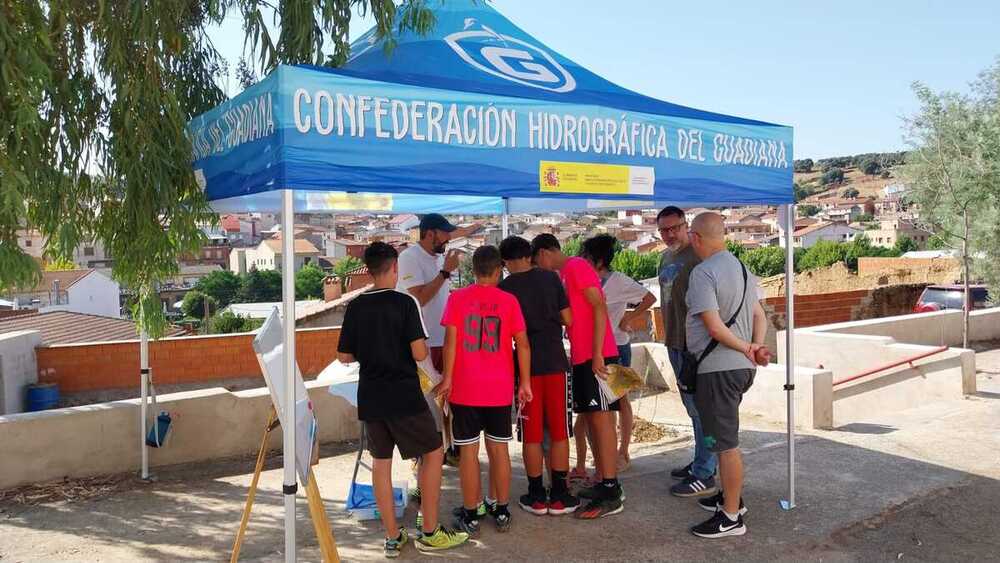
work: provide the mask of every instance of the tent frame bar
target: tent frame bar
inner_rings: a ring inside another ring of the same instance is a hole
[[[794,260],[794,249],[793,245],[795,225],[795,204],[787,204],[785,208],[786,212],[784,233],[786,242],[785,286],[786,308],[786,355],[785,359],[786,379],[784,389],[787,394],[787,481],[788,493],[786,499],[782,499],[779,503],[782,509],[789,510],[795,508],[795,449],[794,404],[795,400],[794,369],[794,285],[795,281]]]
[[[285,563],[296,563],[296,507],[297,485],[295,450],[296,437],[295,410],[295,371],[296,367],[295,354],[295,305],[294,202],[294,190],[288,189],[283,191],[282,228],[282,270],[283,326],[283,361],[286,394],[284,407],[283,434],[283,487],[284,507]]]

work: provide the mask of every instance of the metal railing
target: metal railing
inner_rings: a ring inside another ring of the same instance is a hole
[[[942,346],[926,352],[899,360],[870,369],[855,375],[844,378],[833,382],[832,386],[837,386],[843,384],[906,364],[913,368],[913,362],[935,355],[948,350],[949,346]]]

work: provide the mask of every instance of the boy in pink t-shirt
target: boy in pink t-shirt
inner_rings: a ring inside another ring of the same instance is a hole
[[[565,285],[573,320],[568,332],[571,350],[573,403],[574,411],[584,417],[593,441],[595,461],[602,479],[596,486],[579,492],[580,498],[588,498],[592,501],[583,509],[576,512],[577,518],[594,519],[618,513],[623,510],[623,494],[617,478],[617,434],[614,411],[619,411],[619,401],[608,403],[601,392],[596,378],[607,378],[607,364],[617,363],[617,351],[607,311],[607,306],[600,279],[592,266],[581,258],[565,256],[557,240],[552,234],[543,234],[533,238],[532,247],[535,263],[543,269],[559,271]]]
[[[507,443],[512,439],[512,403],[514,399],[514,343],[521,375],[517,392],[518,407],[532,400],[530,374],[530,351],[524,319],[517,298],[497,287],[501,272],[501,255],[495,246],[483,246],[476,250],[472,258],[476,284],[450,294],[441,323],[446,329],[444,352],[444,378],[437,392],[448,397],[451,409],[453,443],[461,448],[459,467],[464,509],[458,512],[457,527],[473,536],[479,532],[479,520],[485,515],[486,507],[481,502],[479,451],[480,434],[485,433],[491,480],[496,489],[497,503],[489,507],[499,531],[504,532],[510,528],[511,516],[508,509],[511,468]]]

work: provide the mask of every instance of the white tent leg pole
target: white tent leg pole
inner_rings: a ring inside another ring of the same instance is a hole
[[[143,329],[140,333],[140,384],[141,392],[140,423],[139,442],[141,454],[141,479],[146,480],[150,479],[149,466],[149,453],[145,441],[147,433],[149,380],[149,352],[148,333]]]
[[[502,238],[505,239],[509,236],[509,198],[503,198],[503,212],[501,220],[501,226]]]
[[[296,559],[296,536],[295,527],[297,482],[295,462],[295,391],[295,345],[294,224],[294,191],[285,189],[283,193],[282,228],[282,284],[284,335],[283,351],[285,384],[286,394],[282,424],[283,434],[283,484],[284,504],[285,558],[286,563],[294,563]]]
[[[785,229],[786,247],[786,278],[785,282],[786,304],[786,352],[785,356],[786,376],[786,383],[784,387],[787,394],[787,446],[788,458],[787,479],[788,491],[787,498],[781,501],[781,507],[785,510],[789,510],[795,507],[795,422],[794,405],[795,399],[794,390],[794,286],[795,281],[793,236],[795,223],[795,205],[790,204],[786,207],[787,212]]]

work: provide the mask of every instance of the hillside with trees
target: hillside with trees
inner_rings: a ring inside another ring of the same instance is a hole
[[[881,191],[885,186],[900,181],[897,169],[905,163],[905,152],[891,152],[887,153],[871,153],[814,160],[807,159],[794,160],[794,186],[796,202],[807,203],[830,197],[847,197],[858,198],[879,197]]]

